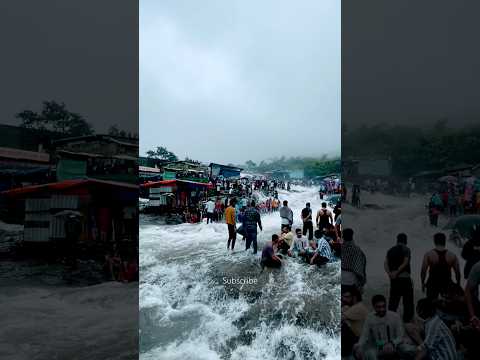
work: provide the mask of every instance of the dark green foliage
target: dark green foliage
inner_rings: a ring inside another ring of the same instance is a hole
[[[39,113],[29,110],[25,110],[16,114],[15,116],[22,121],[21,127],[46,131],[51,131],[70,136],[77,136],[92,135],[94,132],[91,126],[80,114],[68,111],[64,103],[58,103],[54,101],[44,101],[43,104],[42,111]]]
[[[326,155],[323,156],[318,158],[304,157],[293,157],[287,158],[283,156],[280,158],[269,161],[262,161],[257,165],[251,161],[247,161],[244,167],[257,172],[264,172],[276,170],[288,171],[291,170],[304,170],[304,176],[309,178],[326,175],[332,173],[341,173],[341,163],[340,159],[327,159]]]
[[[460,164],[477,164],[480,160],[480,126],[472,125],[461,128],[448,128],[446,119],[441,119],[431,126],[423,129],[402,125],[389,126],[383,125],[363,126],[343,133],[342,144],[342,156],[346,158],[364,157],[391,158],[393,166],[393,175],[404,176],[410,176],[421,171],[438,170]]]
[[[168,151],[165,147],[159,146],[154,150],[150,150],[146,152],[148,158],[152,158],[157,159],[172,161],[178,161],[178,157],[172,152]]]

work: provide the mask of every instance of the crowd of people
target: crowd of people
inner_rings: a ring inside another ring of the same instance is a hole
[[[424,296],[415,303],[412,271],[411,270],[411,251],[408,245],[408,237],[403,232],[397,235],[396,244],[387,251],[384,263],[384,270],[390,281],[388,298],[383,294],[375,294],[370,300],[374,311],[369,311],[363,297],[363,291],[367,281],[366,274],[367,261],[364,252],[353,240],[353,230],[347,229],[343,230],[342,256],[342,359],[425,359],[438,360],[479,359],[480,352],[474,341],[480,339],[480,309],[478,297],[478,291],[480,283],[480,231],[475,232],[472,238],[465,245],[462,255],[466,261],[464,272],[465,285],[462,286],[460,265],[458,257],[446,248],[446,236],[442,233],[436,233],[433,237],[434,247],[424,255],[421,271],[419,278]],[[400,300],[403,304],[403,314],[399,314]]]
[[[236,220],[246,210],[248,203],[255,199],[257,203],[256,207],[262,214],[279,211],[280,203],[278,199],[278,189],[290,191],[292,183],[284,181],[262,179],[258,178],[224,179],[222,176],[211,180],[214,187],[209,193],[207,199],[199,202],[183,209],[181,213],[182,222],[193,223],[203,222],[205,218],[207,223],[218,222],[223,222],[225,217],[225,211],[231,199],[236,199],[235,207],[236,211]]]
[[[226,197],[223,199],[219,197],[215,198],[210,198],[205,204],[201,213],[201,218],[207,218],[207,224],[213,222],[223,222],[225,212],[231,199],[235,199],[235,206],[236,221],[238,222],[243,213],[245,212],[248,206],[248,203],[255,199],[255,195],[251,197],[243,197],[239,199],[235,197],[230,198]],[[280,200],[276,197],[269,197],[257,202],[256,207],[261,214],[265,214],[279,211],[280,205]]]
[[[226,179],[221,177],[210,180],[214,186],[217,195],[225,195],[227,194],[231,196],[241,197],[252,196],[254,191],[260,191],[274,195],[276,189],[280,189],[290,191],[291,189],[291,182],[287,181],[273,179],[244,177],[239,179]]]
[[[283,206],[278,209],[281,224],[279,233],[272,234],[271,240],[266,243],[262,250],[261,263],[262,268],[269,267],[276,268],[281,267],[283,262],[288,258],[298,258],[309,264],[321,266],[327,263],[339,260],[341,248],[341,207],[339,203],[333,211],[327,210],[327,204],[323,202],[314,219],[310,203],[307,204],[300,214],[303,224],[303,228],[298,227],[293,232],[294,213],[288,205],[288,200],[283,200]],[[237,213],[237,200],[233,197],[225,211],[225,221],[227,225],[228,233],[227,249],[233,251],[236,243],[237,234],[241,235],[245,242],[245,250],[253,249],[253,254],[257,254],[258,250],[257,237],[257,229],[263,230],[261,219],[261,211],[255,201],[251,200],[244,209]],[[314,220],[316,225],[315,232],[313,225]]]
[[[343,192],[344,185],[338,177],[333,177],[335,178],[328,178],[321,180],[320,184],[319,185],[319,194],[321,199],[322,199],[324,195],[338,194],[342,194]]]
[[[428,209],[431,226],[438,226],[438,219],[440,214],[444,214],[451,217],[467,214],[480,214],[480,186],[477,186],[475,182],[459,184],[453,183],[444,183],[443,190],[435,191],[430,198]]]

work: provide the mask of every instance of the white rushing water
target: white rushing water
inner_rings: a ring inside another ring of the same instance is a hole
[[[258,236],[259,250],[257,257],[245,249],[245,242],[238,236],[234,255],[226,250],[227,230],[225,223],[205,224],[157,225],[155,216],[142,216],[140,223],[140,341],[141,359],[196,360],[230,359],[234,360],[307,359],[336,359],[340,357],[340,263],[333,263],[321,268],[305,264],[296,259],[288,259],[282,269],[262,271],[259,265],[261,250],[265,241],[280,230],[280,218],[278,212],[262,216],[263,230]],[[278,191],[280,200],[287,200],[294,213],[294,228],[301,225],[300,212],[307,202],[311,203],[314,213],[319,209],[321,203],[316,188],[295,187],[293,192]],[[245,286],[225,285],[225,278],[255,279],[258,284]]]

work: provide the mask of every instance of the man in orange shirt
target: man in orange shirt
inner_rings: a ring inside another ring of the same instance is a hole
[[[227,224],[228,230],[228,236],[227,249],[230,249],[230,243],[232,244],[231,247],[232,252],[234,249],[236,238],[236,219],[235,206],[236,202],[233,198],[230,200],[230,204],[225,211],[225,219]]]

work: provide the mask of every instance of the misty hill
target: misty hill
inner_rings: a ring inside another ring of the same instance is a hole
[[[287,158],[283,155],[282,157],[268,160],[264,160],[257,164],[250,160],[243,164],[238,166],[248,170],[262,173],[267,171],[280,170],[286,171],[303,170],[305,177],[310,177],[321,176],[332,173],[337,173],[341,172],[341,162],[340,158],[336,158],[330,159],[325,156],[316,158],[312,157],[293,157]]]
[[[420,128],[409,125],[369,125],[346,131],[342,135],[342,156],[348,158],[363,157],[367,156],[380,158],[391,157],[394,175],[408,176],[426,170],[439,170],[462,163],[475,164],[480,161],[480,125],[469,125],[462,127],[449,127],[446,119],[437,121],[433,126]]]

